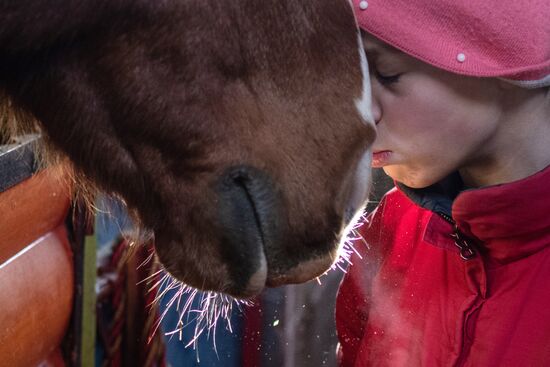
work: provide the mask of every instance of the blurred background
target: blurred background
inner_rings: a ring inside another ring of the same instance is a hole
[[[81,203],[71,203],[70,190],[63,180],[59,181],[56,167],[43,168],[38,166],[33,154],[38,136],[26,136],[0,142],[0,212],[7,213],[0,222],[0,315],[0,353],[3,359],[0,365],[21,366],[151,367],[155,366],[300,367],[336,366],[337,339],[334,316],[336,293],[345,269],[332,270],[317,281],[266,290],[247,305],[233,303],[232,311],[212,324],[209,317],[226,312],[210,307],[210,313],[200,313],[206,302],[211,302],[213,295],[185,290],[171,285],[169,279],[154,260],[152,243],[137,246],[127,241],[123,234],[132,232],[132,224],[122,204],[115,199],[101,196],[95,202],[96,216],[91,218]],[[384,193],[394,185],[381,170],[375,170],[371,200],[366,211],[372,211]]]

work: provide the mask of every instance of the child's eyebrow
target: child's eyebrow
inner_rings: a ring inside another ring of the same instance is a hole
[[[365,45],[364,48],[365,54],[366,52],[367,59],[369,62],[370,63],[376,63],[379,57],[380,57],[380,53],[379,49],[375,46],[369,45]]]
[[[364,49],[368,56],[375,58],[377,58],[379,55],[379,51],[377,47],[375,46],[373,46],[365,45]]]

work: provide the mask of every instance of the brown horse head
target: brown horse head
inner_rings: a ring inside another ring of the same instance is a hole
[[[374,129],[369,113],[370,95],[366,62],[350,4],[345,0],[287,0],[255,1],[174,0],[158,1],[128,0],[65,2],[38,0],[0,1],[0,83],[13,101],[40,120],[49,139],[74,162],[75,166],[103,190],[120,195],[154,233],[157,253],[166,269],[179,280],[198,288],[225,292],[242,298],[259,293],[265,286],[306,281],[323,273],[333,262],[345,226],[365,202]]]

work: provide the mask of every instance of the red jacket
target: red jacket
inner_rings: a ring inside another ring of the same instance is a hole
[[[355,256],[340,288],[337,301],[336,320],[340,343],[341,366],[354,366],[550,366],[550,167],[530,177],[513,183],[462,192],[448,205],[432,198],[443,195],[410,190],[416,201],[432,210],[421,208],[400,190],[394,189],[388,193],[361,231],[370,247],[355,243],[362,258]],[[450,221],[434,211],[451,211],[460,235],[458,240],[452,236],[456,231]]]

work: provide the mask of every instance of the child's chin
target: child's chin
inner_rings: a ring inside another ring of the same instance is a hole
[[[430,174],[427,172],[422,172],[418,170],[413,170],[402,167],[396,166],[387,166],[383,167],[384,172],[393,179],[393,180],[403,184],[408,187],[415,189],[420,189],[428,187],[438,182],[444,177],[436,174]]]

